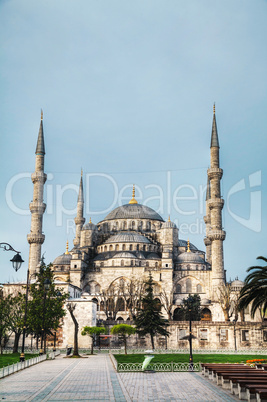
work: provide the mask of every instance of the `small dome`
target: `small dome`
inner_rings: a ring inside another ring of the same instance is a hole
[[[59,256],[54,260],[53,265],[70,265],[70,262],[72,258],[72,255],[68,253],[68,254],[65,253]]]
[[[110,237],[105,243],[105,244],[114,243],[146,243],[150,244],[152,242],[144,236],[143,236],[135,232],[121,232],[117,234]]]
[[[154,220],[163,221],[162,217],[155,211],[147,206],[139,204],[126,204],[119,207],[118,207],[109,213],[104,220],[104,221],[108,220],[125,219],[147,219]]]
[[[164,222],[162,226],[162,228],[177,228],[177,227],[175,223],[170,221],[169,219],[168,221]]]
[[[118,253],[114,256],[113,257],[114,259],[119,258],[127,258],[136,259],[137,257],[133,254],[129,252],[125,251],[127,252],[122,251],[124,252],[120,252]]]
[[[196,263],[205,264],[205,262],[203,258],[201,257],[199,253],[195,252],[186,252],[182,253],[178,256],[177,261],[179,263]]]
[[[94,230],[96,229],[96,225],[93,225],[95,224],[88,222],[90,223],[88,223],[84,225],[82,230]]]
[[[235,279],[235,280],[231,282],[231,287],[234,289],[239,289],[243,288],[244,284],[244,282],[238,279]]]
[[[187,248],[187,242],[188,241],[179,239],[178,242],[178,247],[183,247]],[[191,243],[189,243],[190,247],[190,250],[198,250],[196,246]]]

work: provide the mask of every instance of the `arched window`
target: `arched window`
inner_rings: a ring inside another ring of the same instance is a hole
[[[124,299],[120,297],[119,299],[118,297],[117,304],[117,310],[120,311],[125,311],[125,304]]]
[[[125,251],[126,249],[126,245],[124,243],[122,246],[122,250]]]
[[[135,265],[134,264],[134,261],[132,259],[131,261],[131,266]]]
[[[89,284],[87,284],[83,290],[85,291],[83,292],[86,292],[90,294],[91,290],[91,288]]]
[[[146,251],[146,247],[147,246],[143,245],[143,251]]]
[[[130,244],[129,249],[131,252],[133,250],[133,246],[134,245]]]
[[[182,293],[182,289],[180,284],[177,284],[175,289],[176,291],[176,293]]]
[[[124,260],[121,260],[121,266],[124,266]]]
[[[116,244],[115,249],[117,251],[119,251],[119,246],[120,245]]]
[[[112,260],[112,266],[116,265],[115,264],[114,260]]]
[[[136,228],[135,227],[135,221],[132,221],[132,229]]]
[[[92,301],[96,302],[97,306],[97,311],[99,311],[99,303],[97,299],[95,298],[93,298]]]
[[[141,262],[140,260],[138,265],[139,265],[140,268],[141,266]]]
[[[158,262],[156,262],[155,265],[156,268],[158,268]]]
[[[116,224],[116,228],[118,231],[119,227],[119,222],[117,220]]]
[[[64,266],[61,266],[61,271],[64,271]]]
[[[118,317],[117,320],[119,322],[123,322],[124,321],[122,317]]]
[[[196,270],[198,270],[198,265],[196,265]]]
[[[181,308],[176,308],[174,311],[173,316],[173,320],[176,321],[184,321],[184,314]]]
[[[107,246],[104,246],[104,251],[107,251]]]
[[[100,286],[101,285],[97,284],[95,286],[95,293],[100,293]]]
[[[186,293],[191,293],[192,291],[192,283],[191,279],[188,278],[186,281]]]
[[[127,222],[125,220],[123,223],[123,229],[125,230],[127,227]]]
[[[109,298],[107,302],[108,311],[114,311],[114,300],[111,298]]]
[[[149,267],[149,262],[147,260],[146,265],[146,267]]]
[[[100,304],[100,311],[104,311],[105,310],[104,305],[104,301],[101,301]]]
[[[100,267],[104,267],[104,262],[101,262],[100,265]]]
[[[139,251],[139,244],[136,245],[136,250]]]
[[[198,284],[196,287],[196,292],[198,293],[202,293],[202,288],[201,284]]]
[[[113,250],[113,246],[111,244],[109,247],[109,251],[112,251]]]
[[[186,267],[187,270],[190,270],[190,266],[189,263]]]
[[[212,316],[211,312],[208,308],[204,308],[201,313],[201,321],[212,321]]]

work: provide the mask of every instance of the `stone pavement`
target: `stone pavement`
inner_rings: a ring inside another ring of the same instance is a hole
[[[116,373],[114,369],[108,354],[99,354],[88,358],[76,359],[70,359],[58,356],[55,360],[43,362],[22,371],[0,380],[0,400],[13,401],[137,401],[201,401],[205,402],[212,401],[237,401],[237,399],[213,384],[196,373]]]

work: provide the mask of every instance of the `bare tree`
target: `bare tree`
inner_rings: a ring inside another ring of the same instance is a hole
[[[134,277],[129,280],[125,281],[124,280],[124,284],[120,283],[120,291],[123,296],[128,311],[131,319],[132,321],[136,316],[137,310],[141,305],[141,300],[143,296],[145,287],[145,280],[142,278],[134,278]]]
[[[74,311],[76,307],[76,304],[70,303],[69,302],[66,306],[70,314],[74,324],[74,343],[73,356],[79,356],[78,349],[78,333],[79,325],[76,318],[74,314]]]
[[[163,287],[161,290],[160,296],[160,300],[162,305],[168,316],[168,320],[171,320],[172,318],[172,313],[171,311],[174,303],[174,289],[167,293],[165,289]]]
[[[231,283],[226,283],[225,285],[221,286],[218,290],[217,294],[218,296],[218,300],[220,304],[224,314],[225,321],[230,321],[231,316],[236,322],[238,318],[238,293],[232,289]],[[241,317],[241,321],[244,317],[244,314],[242,312]]]

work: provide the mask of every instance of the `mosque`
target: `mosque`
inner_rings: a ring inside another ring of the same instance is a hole
[[[197,347],[233,347],[233,322],[226,322],[220,299],[221,290],[226,283],[224,264],[223,242],[227,236],[222,226],[222,212],[224,201],[221,195],[221,182],[223,171],[220,165],[220,148],[214,105],[210,149],[210,167],[207,172],[206,213],[204,220],[206,227],[206,235],[204,239],[205,251],[199,249],[188,240],[179,238],[179,229],[169,218],[166,222],[156,211],[136,201],[134,185],[132,197],[127,204],[117,207],[98,223],[86,222],[84,214],[83,178],[81,174],[77,204],[77,215],[75,219],[76,231],[72,249],[66,248],[66,252],[53,260],[53,268],[55,279],[59,286],[63,285],[69,290],[71,299],[80,305],[77,311],[80,326],[89,325],[99,320],[128,321],[132,319],[131,307],[127,302],[127,293],[131,287],[133,292],[139,292],[140,281],[152,274],[155,285],[154,294],[162,305],[162,313],[171,320],[170,346],[184,345],[182,338],[187,330],[187,323],[180,320],[180,307],[185,299],[191,294],[199,294],[201,301],[201,321],[195,325]],[[41,258],[41,248],[46,236],[42,232],[43,217],[46,207],[43,201],[43,193],[46,177],[44,170],[45,147],[43,125],[43,114],[41,120],[37,143],[35,171],[32,175],[33,190],[33,200],[30,205],[31,217],[31,230],[27,237],[30,246],[29,259],[29,271],[30,275],[38,271]],[[254,322],[253,327],[248,310],[245,314],[234,323],[236,337],[236,326],[239,326],[238,344],[243,347],[249,347],[253,344],[266,344],[263,338],[267,336]],[[63,326],[63,343],[69,343],[71,321],[67,316]],[[239,292],[244,283],[237,280],[232,283],[233,292]],[[164,341],[159,339],[157,344]]]

